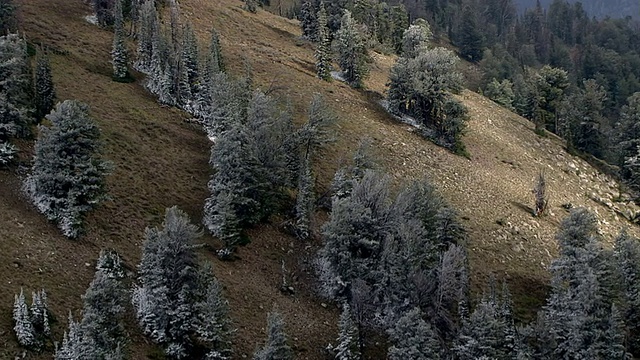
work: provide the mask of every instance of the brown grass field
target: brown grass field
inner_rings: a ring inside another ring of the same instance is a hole
[[[553,136],[543,137],[534,134],[532,124],[477,94],[465,90],[459,97],[470,110],[471,119],[464,141],[470,154],[469,159],[451,154],[414,134],[409,127],[393,120],[376,102],[382,98],[393,57],[376,54],[366,91],[356,91],[339,82],[326,83],[315,77],[312,45],[300,40],[298,23],[261,10],[255,15],[244,11],[239,0],[185,0],[180,3],[183,20],[193,24],[203,44],[208,42],[208,30],[214,26],[220,34],[225,58],[233,73],[241,73],[244,58],[251,64],[257,86],[291,102],[297,121],[303,122],[307,106],[314,92],[322,93],[341,119],[334,126],[335,141],[323,150],[314,166],[320,193],[325,189],[337,167],[349,157],[361,139],[371,138],[382,167],[400,183],[418,177],[428,176],[459,212],[468,233],[468,246],[475,293],[479,293],[490,273],[506,280],[514,293],[519,319],[529,319],[545,299],[548,266],[557,251],[553,236],[561,219],[568,213],[560,205],[585,206],[597,212],[603,235],[609,241],[624,226],[637,235],[637,227],[604,204],[617,194],[617,184],[585,162],[566,153],[563,142]],[[105,157],[113,163],[114,171],[108,178],[110,199],[87,217],[87,235],[76,241],[67,240],[26,202],[20,191],[20,175],[16,170],[0,171],[0,275],[0,359],[12,359],[19,352],[11,328],[11,311],[15,292],[46,288],[57,321],[53,326],[57,341],[61,341],[69,309],[78,317],[82,296],[93,275],[94,264],[101,248],[115,248],[133,270],[138,261],[145,227],[160,225],[165,208],[175,205],[188,212],[196,224],[200,222],[210,172],[208,164],[210,144],[202,130],[184,121],[186,115],[177,110],[158,105],[138,82],[129,84],[112,82],[110,61],[111,32],[89,24],[82,18],[91,11],[81,0],[22,0],[20,9],[21,27],[29,41],[57,51],[51,58],[58,100],[77,99],[88,103],[102,131]],[[321,240],[303,244],[279,231],[278,218],[250,231],[251,244],[239,250],[241,260],[223,264],[205,249],[200,256],[214,262],[214,270],[224,286],[237,330],[234,342],[236,358],[250,357],[256,347],[263,343],[266,314],[275,307],[284,314],[297,359],[324,359],[323,349],[336,338],[338,310],[331,304],[325,308],[314,294],[310,263]],[[545,171],[550,193],[550,211],[546,217],[534,218],[528,209],[534,205],[531,189],[539,171]],[[156,352],[129,319],[132,359],[144,359]],[[279,293],[281,260],[287,264],[296,293],[292,296]],[[22,142],[22,158],[28,160],[31,156],[29,143]],[[26,358],[41,359],[52,358],[50,354],[28,354]],[[385,356],[374,348],[368,358],[381,359]],[[206,234],[200,241],[215,245],[215,239]]]

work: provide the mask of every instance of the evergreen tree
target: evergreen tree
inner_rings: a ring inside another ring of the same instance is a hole
[[[347,303],[344,303],[339,323],[339,333],[337,341],[337,345],[334,349],[336,354],[335,359],[338,360],[357,360],[361,359],[360,342],[360,338],[359,329],[353,318],[350,307]]]
[[[205,358],[207,360],[217,360],[230,359],[232,351],[231,344],[231,336],[233,332],[229,316],[229,309],[228,302],[222,297],[222,287],[218,280],[212,277],[208,274],[205,274],[206,281],[200,284],[204,289],[204,295],[201,300],[196,306],[195,332],[199,340],[207,345],[210,349]],[[209,267],[203,267],[202,272],[210,272]]]
[[[191,223],[187,215],[175,207],[167,209],[162,228],[147,228],[139,270],[139,285],[134,289],[133,302],[138,321],[145,334],[154,341],[164,346],[166,354],[174,358],[185,358],[191,345],[190,336],[193,331],[194,303],[198,290],[198,281],[197,265],[193,245],[194,241],[199,234],[197,227]]]
[[[388,330],[391,341],[393,344],[389,349],[388,354],[389,360],[437,360],[441,359],[441,346],[437,335],[432,328],[430,324],[423,319],[424,313],[418,308],[414,308],[403,315],[397,322],[394,327]]]
[[[32,347],[36,345],[36,334],[32,324],[28,306],[27,305],[23,290],[21,288],[20,294],[15,296],[13,311],[13,319],[15,323],[14,331],[20,345],[26,347]]]
[[[340,30],[336,34],[336,48],[338,55],[338,63],[341,69],[344,78],[353,88],[359,88],[363,86],[363,81],[368,73],[368,67],[369,57],[364,40],[356,22],[352,17],[349,11],[345,10],[341,20]]]
[[[48,219],[56,223],[66,237],[75,238],[81,233],[84,215],[96,206],[105,196],[105,176],[109,165],[98,156],[100,130],[89,116],[87,105],[77,101],[67,100],[58,104],[55,110],[46,118],[52,123],[51,127],[42,126],[35,147],[35,158],[31,172],[24,181],[23,188],[31,201]]]
[[[12,0],[0,0],[0,36],[4,36],[9,34],[15,31],[17,27],[17,21],[15,15],[16,10],[16,6]]]
[[[128,57],[125,42],[124,20],[122,11],[122,0],[115,0],[114,15],[114,36],[112,50],[111,52],[113,69],[113,78],[117,81],[122,81],[128,77]]]
[[[640,353],[640,284],[637,279],[640,279],[640,243],[638,239],[631,237],[625,230],[616,237],[614,250],[616,266],[621,276],[622,292],[621,290],[622,299],[621,314],[627,326],[628,337],[627,342],[629,351],[637,357]]]
[[[483,94],[498,104],[510,110],[515,110],[513,106],[514,99],[515,95],[513,91],[513,85],[510,80],[505,79],[499,82],[494,77],[491,82],[485,87]]]
[[[137,38],[138,42],[137,53],[137,58],[134,67],[137,70],[148,75],[151,73],[152,67],[152,61],[154,50],[154,37],[156,37],[159,32],[159,24],[157,11],[155,5],[155,1],[151,0],[145,0],[140,9],[140,10]]]
[[[40,51],[36,67],[34,87],[35,93],[34,99],[37,117],[38,120],[44,118],[53,108],[55,104],[55,99],[56,95],[51,73],[51,69],[48,57],[43,51]]]
[[[0,36],[0,143],[6,143],[11,137],[18,136],[24,137],[30,134],[29,126],[32,121],[33,110],[32,75],[27,52],[27,45],[25,39],[17,34],[11,34],[4,36]]]
[[[302,149],[303,156],[313,158],[319,149],[324,145],[332,140],[331,134],[328,128],[335,122],[337,118],[335,114],[327,104],[325,99],[319,94],[315,93],[308,109],[307,122],[300,128],[296,137]]]
[[[316,67],[317,76],[321,79],[327,81],[331,80],[331,76],[330,72],[331,68],[331,46],[329,29],[327,25],[328,18],[323,0],[320,4],[320,9],[317,16],[318,20],[318,25],[317,38],[318,42],[315,53]]]
[[[595,80],[591,79],[583,82],[584,89],[580,89],[577,93],[567,98],[562,104],[560,111],[560,122],[565,128],[563,134],[575,148],[586,152],[598,157],[602,157],[603,141],[602,127],[605,121],[604,117],[602,113],[606,96],[606,92],[602,86],[598,85]]]
[[[320,41],[320,30],[323,26],[320,18],[319,17],[319,11],[316,0],[303,0],[301,4],[300,13],[299,15],[300,25],[302,29],[302,37],[310,41]],[[325,23],[326,25],[326,18]]]
[[[536,125],[536,129],[539,130],[545,128],[557,134],[557,113],[560,105],[564,97],[564,93],[569,84],[567,72],[561,69],[556,68],[546,65],[538,71],[531,74],[529,80],[532,91],[532,110],[531,108],[532,119]]]
[[[402,37],[402,56],[406,58],[415,58],[419,53],[422,48],[427,46],[433,35],[430,27],[428,23],[422,19],[419,19],[405,31]]]
[[[308,239],[311,234],[311,219],[313,215],[314,209],[313,189],[314,181],[311,169],[310,158],[307,156],[301,161],[301,165],[298,184],[298,193],[296,199],[296,234],[299,239],[304,240]]]
[[[30,309],[30,319],[36,338],[36,347],[42,347],[47,339],[51,336],[51,331],[49,321],[49,314],[46,291],[43,289],[37,292],[32,292],[32,303]]]
[[[69,325],[69,331],[64,333],[63,340],[61,346],[56,348],[54,359],[57,360],[69,360],[86,358],[93,359],[101,359],[96,345],[91,337],[84,336],[80,323],[74,321],[70,311],[68,319]]]
[[[463,12],[463,19],[458,41],[460,49],[461,56],[472,62],[477,62],[482,60],[483,52],[483,41],[482,34],[480,31],[477,18],[476,13],[471,6],[467,6]]]
[[[254,360],[289,360],[293,359],[293,354],[291,349],[287,343],[287,337],[284,330],[284,321],[282,316],[277,312],[272,312],[268,314],[267,325],[267,333],[268,335],[267,342],[263,348],[257,351],[254,355]]]

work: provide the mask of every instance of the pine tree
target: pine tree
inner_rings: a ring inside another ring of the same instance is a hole
[[[303,0],[301,4],[300,13],[299,15],[300,25],[302,29],[302,37],[310,41],[316,42],[320,40],[319,32],[322,27],[322,23],[320,19],[316,0]],[[325,23],[326,25],[326,18]]]
[[[327,81],[331,80],[331,46],[329,29],[327,25],[328,18],[327,17],[327,13],[323,1],[321,1],[317,17],[318,25],[317,38],[318,42],[315,53],[316,67],[317,76],[321,79]],[[309,3],[312,0],[308,0]]]
[[[0,36],[4,36],[15,31],[17,27],[17,20],[15,16],[17,6],[14,4],[13,0],[0,0]]]
[[[125,42],[124,20],[122,10],[122,0],[115,0],[114,15],[114,36],[112,50],[111,52],[113,69],[113,78],[117,81],[124,81],[128,76],[128,57]]]
[[[28,307],[25,298],[23,290],[21,288],[20,294],[15,296],[13,312],[13,318],[15,323],[14,330],[17,338],[20,345],[26,347],[32,347],[36,345],[36,335],[31,320]]]
[[[353,88],[359,88],[363,86],[363,81],[368,73],[368,62],[370,61],[366,46],[356,22],[352,17],[349,11],[345,10],[341,20],[340,30],[336,34],[336,48],[338,55],[338,61],[344,78]]]
[[[33,80],[27,52],[27,45],[25,39],[17,34],[10,34],[6,36],[0,36],[0,143],[5,143],[14,136],[23,137],[31,134],[29,125],[32,121],[33,109]]]
[[[637,357],[640,353],[640,284],[637,279],[640,279],[640,243],[638,239],[631,237],[625,230],[617,236],[614,249],[616,266],[621,276],[622,307],[620,309],[628,329],[628,337],[627,342],[629,351]]]
[[[423,313],[418,308],[414,308],[403,315],[397,322],[394,327],[388,330],[391,341],[393,343],[388,352],[389,360],[437,360],[441,359],[441,346],[438,338],[431,325],[423,319]]]
[[[336,354],[335,359],[338,360],[357,360],[361,359],[360,342],[360,338],[359,329],[353,318],[350,307],[347,303],[344,303],[339,322],[339,333],[337,341],[337,345],[334,349]]]
[[[47,301],[47,296],[45,290],[43,289],[37,292],[32,292],[32,304],[30,308],[30,319],[38,345],[42,346],[47,338],[51,336],[51,331],[49,321],[49,313]]]
[[[269,313],[267,320],[267,336],[268,334],[267,342],[263,348],[257,351],[254,355],[254,360],[289,360],[293,359],[293,354],[291,349],[287,343],[287,336],[284,330],[284,320],[281,314],[274,312]]]
[[[134,67],[137,70],[148,75],[151,73],[152,67],[152,60],[154,49],[154,38],[159,32],[159,25],[158,16],[154,0],[145,0],[140,9],[137,39],[138,40],[137,57]]]
[[[109,165],[99,157],[99,141],[100,131],[89,115],[88,106],[77,101],[68,100],[58,104],[55,111],[46,117],[52,123],[51,127],[42,126],[35,147],[35,159],[31,172],[24,181],[23,188],[31,201],[42,214],[58,225],[64,235],[70,238],[77,238],[81,233],[84,215],[92,209],[105,197],[105,177]]]
[[[212,279],[208,273],[204,275],[207,280],[200,286],[204,287],[204,295],[202,299],[196,306],[195,332],[199,340],[206,344],[210,349],[206,357],[207,360],[217,360],[230,359],[232,351],[231,344],[231,336],[233,332],[229,315],[229,307],[228,302],[222,297],[222,287],[218,280],[213,277]],[[204,267],[202,272],[210,272],[210,268]]]
[[[51,73],[51,69],[48,56],[41,50],[37,61],[34,86],[35,92],[35,96],[34,100],[38,120],[44,118],[54,107],[56,95]]]
[[[422,19],[418,19],[422,21],[417,21],[406,30],[405,31],[402,38],[402,56],[406,58],[415,58],[423,47],[427,46],[433,35],[430,27],[428,23]]]
[[[296,137],[298,140],[302,149],[303,156],[309,157],[313,157],[318,150],[324,145],[332,140],[331,134],[329,128],[337,119],[335,114],[327,104],[324,98],[320,94],[315,93],[310,104],[308,111],[308,117],[307,121],[300,129]]]
[[[197,227],[191,223],[187,215],[175,207],[167,209],[162,228],[147,228],[139,270],[139,285],[134,289],[133,302],[138,321],[144,333],[154,341],[164,346],[166,354],[175,358],[183,358],[187,355],[190,344],[189,336],[193,332],[194,304],[198,290],[198,274],[193,242],[200,234]]]
[[[475,62],[482,60],[483,52],[483,38],[478,23],[474,9],[470,6],[466,6],[463,12],[463,20],[461,28],[460,27],[459,41],[458,41],[462,57],[467,59],[468,61]]]
[[[299,239],[304,240],[308,239],[311,234],[311,218],[313,215],[314,208],[313,191],[313,177],[311,170],[310,158],[307,156],[301,161],[301,165],[298,184],[298,193],[296,199],[296,234]]]
[[[62,344],[55,352],[55,360],[90,359],[103,359],[105,356],[101,356],[100,352],[92,337],[85,336],[81,324],[74,321],[70,311],[68,319],[69,325],[69,331],[64,333]]]

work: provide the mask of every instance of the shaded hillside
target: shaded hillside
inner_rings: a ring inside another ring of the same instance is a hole
[[[290,99],[298,124],[302,121],[314,91],[322,93],[341,118],[334,128],[336,141],[321,153],[315,166],[321,193],[328,185],[337,167],[350,156],[361,138],[369,137],[384,168],[399,182],[414,177],[428,176],[458,210],[469,233],[469,249],[474,285],[483,284],[490,271],[507,280],[516,296],[516,305],[531,310],[544,299],[548,265],[556,250],[553,235],[561,218],[567,213],[559,206],[568,203],[597,210],[603,231],[609,238],[629,222],[605,205],[615,195],[616,184],[580,160],[566,154],[559,139],[535,136],[532,124],[474,93],[465,92],[458,98],[470,108],[471,120],[465,142],[472,158],[462,158],[431,144],[386,114],[377,102],[381,98],[393,58],[376,54],[368,91],[358,92],[339,82],[327,83],[315,78],[312,46],[298,39],[300,33],[298,23],[261,11],[254,15],[243,11],[241,1],[184,0],[180,6],[184,18],[193,24],[203,44],[208,38],[208,30],[214,26],[220,34],[225,57],[233,72],[240,73],[244,57],[252,64],[256,85],[282,99]],[[144,227],[159,224],[165,208],[177,204],[199,224],[209,176],[209,143],[203,131],[185,121],[185,113],[159,105],[138,83],[122,84],[111,81],[110,51],[112,34],[84,21],[90,10],[81,0],[25,0],[21,2],[22,27],[31,43],[41,43],[55,52],[51,58],[58,99],[77,99],[88,103],[102,131],[106,158],[114,163],[114,172],[107,178],[111,199],[88,216],[87,236],[75,242],[66,239],[28,204],[19,192],[21,172],[0,172],[0,239],[4,250],[0,256],[3,283],[0,288],[0,358],[11,358],[17,349],[9,330],[13,294],[43,287],[49,292],[49,302],[58,320],[53,327],[58,341],[65,327],[67,310],[79,310],[82,295],[93,274],[93,265],[101,248],[110,247],[121,253],[132,271],[138,262]],[[205,249],[200,256],[212,260],[230,303],[232,319],[238,330],[234,342],[237,357],[250,354],[263,341],[266,313],[276,306],[283,314],[299,359],[322,359],[324,346],[336,338],[337,309],[315,297],[309,267],[319,240],[305,245],[279,232],[279,219],[249,231],[252,243],[240,250],[241,261],[221,264]],[[525,208],[534,202],[530,190],[537,172],[545,170],[551,194],[550,216],[535,220]],[[141,359],[152,351],[135,326],[129,326],[135,359]],[[281,262],[284,258],[296,295],[280,294]],[[201,241],[212,245],[214,240],[205,234]],[[29,160],[29,151],[24,143],[23,160]]]

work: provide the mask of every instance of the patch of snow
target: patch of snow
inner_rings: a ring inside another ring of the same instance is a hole
[[[208,138],[214,145],[217,139],[217,136],[212,135],[208,135]]]
[[[86,21],[89,23],[97,26],[98,24],[97,15],[95,14],[90,15],[84,16],[85,21]]]
[[[389,111],[389,104],[387,100],[380,100],[380,104],[387,112],[388,113],[396,119],[403,123],[410,125],[418,129],[423,129],[423,126],[414,118],[407,115],[405,115],[399,116],[394,114]]]
[[[343,75],[343,73],[339,71],[331,71],[330,73],[332,78],[339,81],[347,83],[345,82],[347,82]]]

